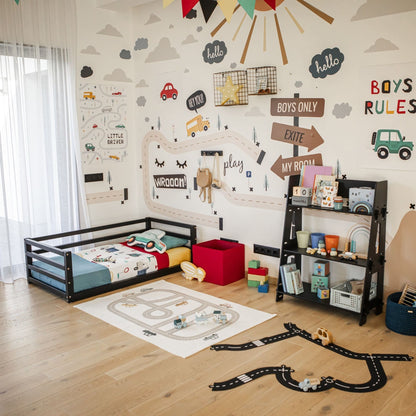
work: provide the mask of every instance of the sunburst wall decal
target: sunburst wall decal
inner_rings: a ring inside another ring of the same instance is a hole
[[[283,34],[280,27],[278,13],[281,18],[281,14],[278,9],[283,7],[301,34],[305,31],[292,11],[285,5],[289,0],[189,0],[181,0],[183,16],[185,17],[197,3],[199,3],[204,15],[205,20],[207,23],[216,7],[219,6],[225,18],[211,31],[211,36],[214,37],[226,23],[231,21],[233,17],[237,18],[237,16],[242,14],[240,22],[232,39],[235,40],[242,27],[247,15],[252,19],[252,20],[240,61],[244,65],[253,33],[256,27],[263,27],[263,51],[267,50],[266,39],[266,12],[269,16],[273,11],[273,19],[281,54],[282,62],[284,66],[288,63],[288,59],[285,46]],[[331,25],[335,19],[305,0],[291,0],[297,2],[324,21]],[[163,0],[165,8],[175,0]],[[259,23],[260,17],[263,17],[263,24]]]

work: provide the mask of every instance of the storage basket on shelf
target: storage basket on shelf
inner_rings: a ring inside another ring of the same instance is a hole
[[[401,304],[398,303],[402,292],[397,292],[389,295],[387,299],[386,314],[386,326],[393,331],[405,335],[416,335],[416,307],[412,307]]]
[[[362,294],[358,295],[349,292],[347,286],[347,281],[341,284],[331,288],[330,291],[330,305],[345,309],[356,312],[360,312],[361,310],[362,299],[363,295]],[[376,297],[376,292],[377,286],[375,282],[371,282],[369,299],[371,300]]]

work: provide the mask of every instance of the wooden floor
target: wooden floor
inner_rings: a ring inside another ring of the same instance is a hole
[[[267,346],[243,352],[218,352],[207,349],[186,359],[179,358],[76,309],[62,300],[32,285],[28,286],[23,279],[12,285],[0,285],[0,415],[76,416],[99,415],[158,415],[212,415],[216,416],[321,415],[365,416],[416,415],[416,362],[382,362],[389,381],[382,389],[371,393],[348,393],[334,389],[317,393],[306,393],[290,390],[279,384],[274,376],[268,375],[233,390],[214,392],[208,387],[213,381],[224,381],[258,367],[286,365],[295,370],[293,377],[299,380],[309,377],[331,376],[348,382],[363,383],[370,378],[365,362],[348,359],[297,337]],[[409,354],[416,357],[416,337],[399,335],[385,328],[384,315],[375,316],[373,311],[364,326],[358,326],[358,316],[341,310],[323,309],[318,305],[307,304],[287,297],[283,302],[275,303],[273,290],[266,294],[260,294],[242,281],[223,287],[207,283],[189,282],[176,273],[165,280],[254,308],[277,314],[275,318],[229,339],[229,343],[241,343],[284,332],[284,322],[291,322],[312,333],[320,325],[332,331],[336,343],[356,352]]]

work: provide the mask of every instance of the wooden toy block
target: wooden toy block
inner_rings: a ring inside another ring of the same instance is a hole
[[[248,280],[256,281],[261,282],[267,282],[269,278],[269,276],[258,275],[248,274],[247,276]]]
[[[257,268],[248,268],[248,274],[250,274],[264,276],[268,275],[268,268],[266,267],[261,267]]]
[[[257,288],[259,293],[268,293],[269,291],[269,284],[267,283],[263,284],[260,284]]]
[[[250,260],[248,264],[249,269],[250,268],[257,269],[260,267],[260,261],[258,260]]]
[[[330,271],[329,270],[329,261],[321,260],[317,260],[314,264],[314,268],[313,275],[320,276],[328,276]]]
[[[293,195],[295,196],[312,197],[312,188],[306,187],[294,186],[293,189]]]
[[[317,293],[318,286],[319,287],[328,287],[328,281],[329,277],[327,276],[318,276],[312,275],[311,278],[311,292],[313,293]]]
[[[260,283],[259,281],[249,280],[248,281],[248,287],[257,287],[261,284]]]
[[[328,288],[324,287],[318,287],[317,292],[317,296],[321,299],[328,299],[330,295],[329,290]]]

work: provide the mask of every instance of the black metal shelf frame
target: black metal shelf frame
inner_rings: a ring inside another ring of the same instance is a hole
[[[344,198],[349,198],[349,188],[368,187],[375,190],[373,209],[372,214],[364,214],[352,213],[346,208],[340,211],[314,206],[303,207],[294,205],[290,202],[293,195],[293,187],[299,184],[299,175],[289,176],[288,194],[283,232],[281,256],[281,265],[287,264],[293,256],[297,267],[301,271],[301,260],[303,256],[308,256],[365,268],[364,285],[360,315],[360,325],[365,324],[370,309],[375,308],[376,314],[381,314],[383,306],[383,296],[386,230],[387,202],[387,181],[370,181],[338,179],[338,194]],[[306,249],[297,248],[296,231],[302,230],[302,218],[304,209],[318,210],[325,212],[359,215],[371,216],[370,234],[367,255],[367,259],[348,260],[338,257],[314,255],[306,253]],[[280,270],[276,295],[276,301],[282,301],[284,294],[304,300],[329,306],[329,300],[320,300],[315,293],[311,292],[309,283],[303,281],[304,293],[299,295],[286,294],[283,290]],[[369,300],[372,277],[375,273],[377,277],[377,292],[375,299]]]

